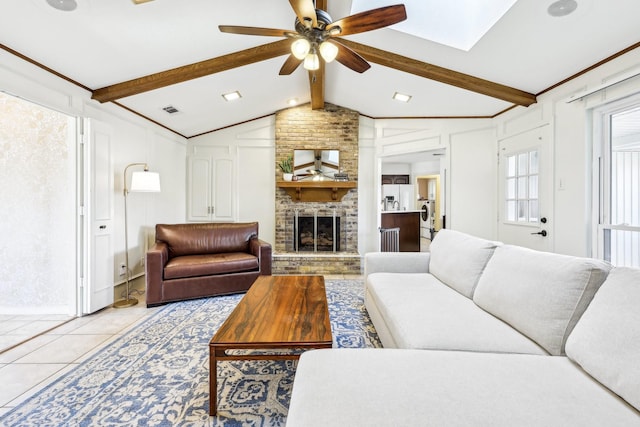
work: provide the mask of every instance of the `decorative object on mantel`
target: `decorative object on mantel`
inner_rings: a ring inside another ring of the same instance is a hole
[[[337,181],[345,182],[349,180],[348,175],[347,173],[335,173],[334,176],[334,180]]]
[[[294,202],[332,202],[341,200],[347,194],[350,189],[357,187],[357,182],[352,181],[348,182],[332,181],[328,180],[322,181],[298,181],[292,182],[278,182],[276,187],[284,189]]]
[[[283,173],[283,177],[284,181],[292,181],[293,173],[293,157],[294,156],[290,155],[278,163],[278,167],[280,168]]]

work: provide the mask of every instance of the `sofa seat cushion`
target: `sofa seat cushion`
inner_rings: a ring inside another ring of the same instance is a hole
[[[449,229],[442,229],[438,233],[430,246],[431,257],[429,263],[429,272],[435,276],[442,282],[471,299],[479,279],[488,261],[491,257],[495,249],[500,243],[487,240]]]
[[[566,347],[567,356],[581,365],[583,369],[635,407],[640,411],[640,269],[635,268],[617,267],[612,270],[569,337]]]
[[[495,316],[503,320],[525,335],[535,341],[553,355],[564,355],[564,347],[569,334],[610,271],[611,265],[603,261],[538,251],[511,245],[505,245],[497,247],[483,273],[474,294],[473,299],[478,305]]]
[[[235,273],[245,271],[257,271],[259,267],[258,257],[242,252],[225,253],[200,255],[195,255],[176,257],[169,260],[164,269],[164,280],[171,279]]]
[[[308,351],[302,354],[297,367],[286,425],[288,427],[363,426],[443,426],[450,427],[487,426],[524,427],[535,426],[626,427],[640,425],[640,414],[591,378],[565,357],[438,351],[383,349],[328,349]]]
[[[547,354],[541,347],[503,322],[476,306],[473,301],[441,283],[438,279],[427,273],[407,273],[403,274],[385,273],[374,273],[367,277],[367,297],[379,312],[381,318],[398,348],[422,349],[466,350],[470,351],[539,354]]]

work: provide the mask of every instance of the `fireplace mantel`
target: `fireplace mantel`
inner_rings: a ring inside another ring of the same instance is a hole
[[[331,202],[341,200],[347,193],[350,189],[357,187],[357,182],[351,181],[334,181],[327,180],[323,181],[277,181],[277,187],[283,189],[291,198],[295,202]]]

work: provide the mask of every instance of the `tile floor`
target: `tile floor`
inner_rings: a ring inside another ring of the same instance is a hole
[[[146,308],[144,295],[135,297],[140,301],[138,305],[127,308],[117,309],[110,307],[90,315],[73,319],[20,345],[0,353],[0,415],[4,414],[43,388],[75,367],[157,311],[162,307]],[[342,275],[326,275],[325,279],[356,279],[362,276]],[[42,326],[43,319],[32,319],[34,331]],[[61,319],[52,319],[58,323]]]

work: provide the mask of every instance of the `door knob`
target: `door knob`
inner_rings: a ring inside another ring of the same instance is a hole
[[[545,230],[541,230],[540,232],[532,233],[530,234],[535,235],[540,235],[544,237],[548,236],[547,235],[547,231]]]

